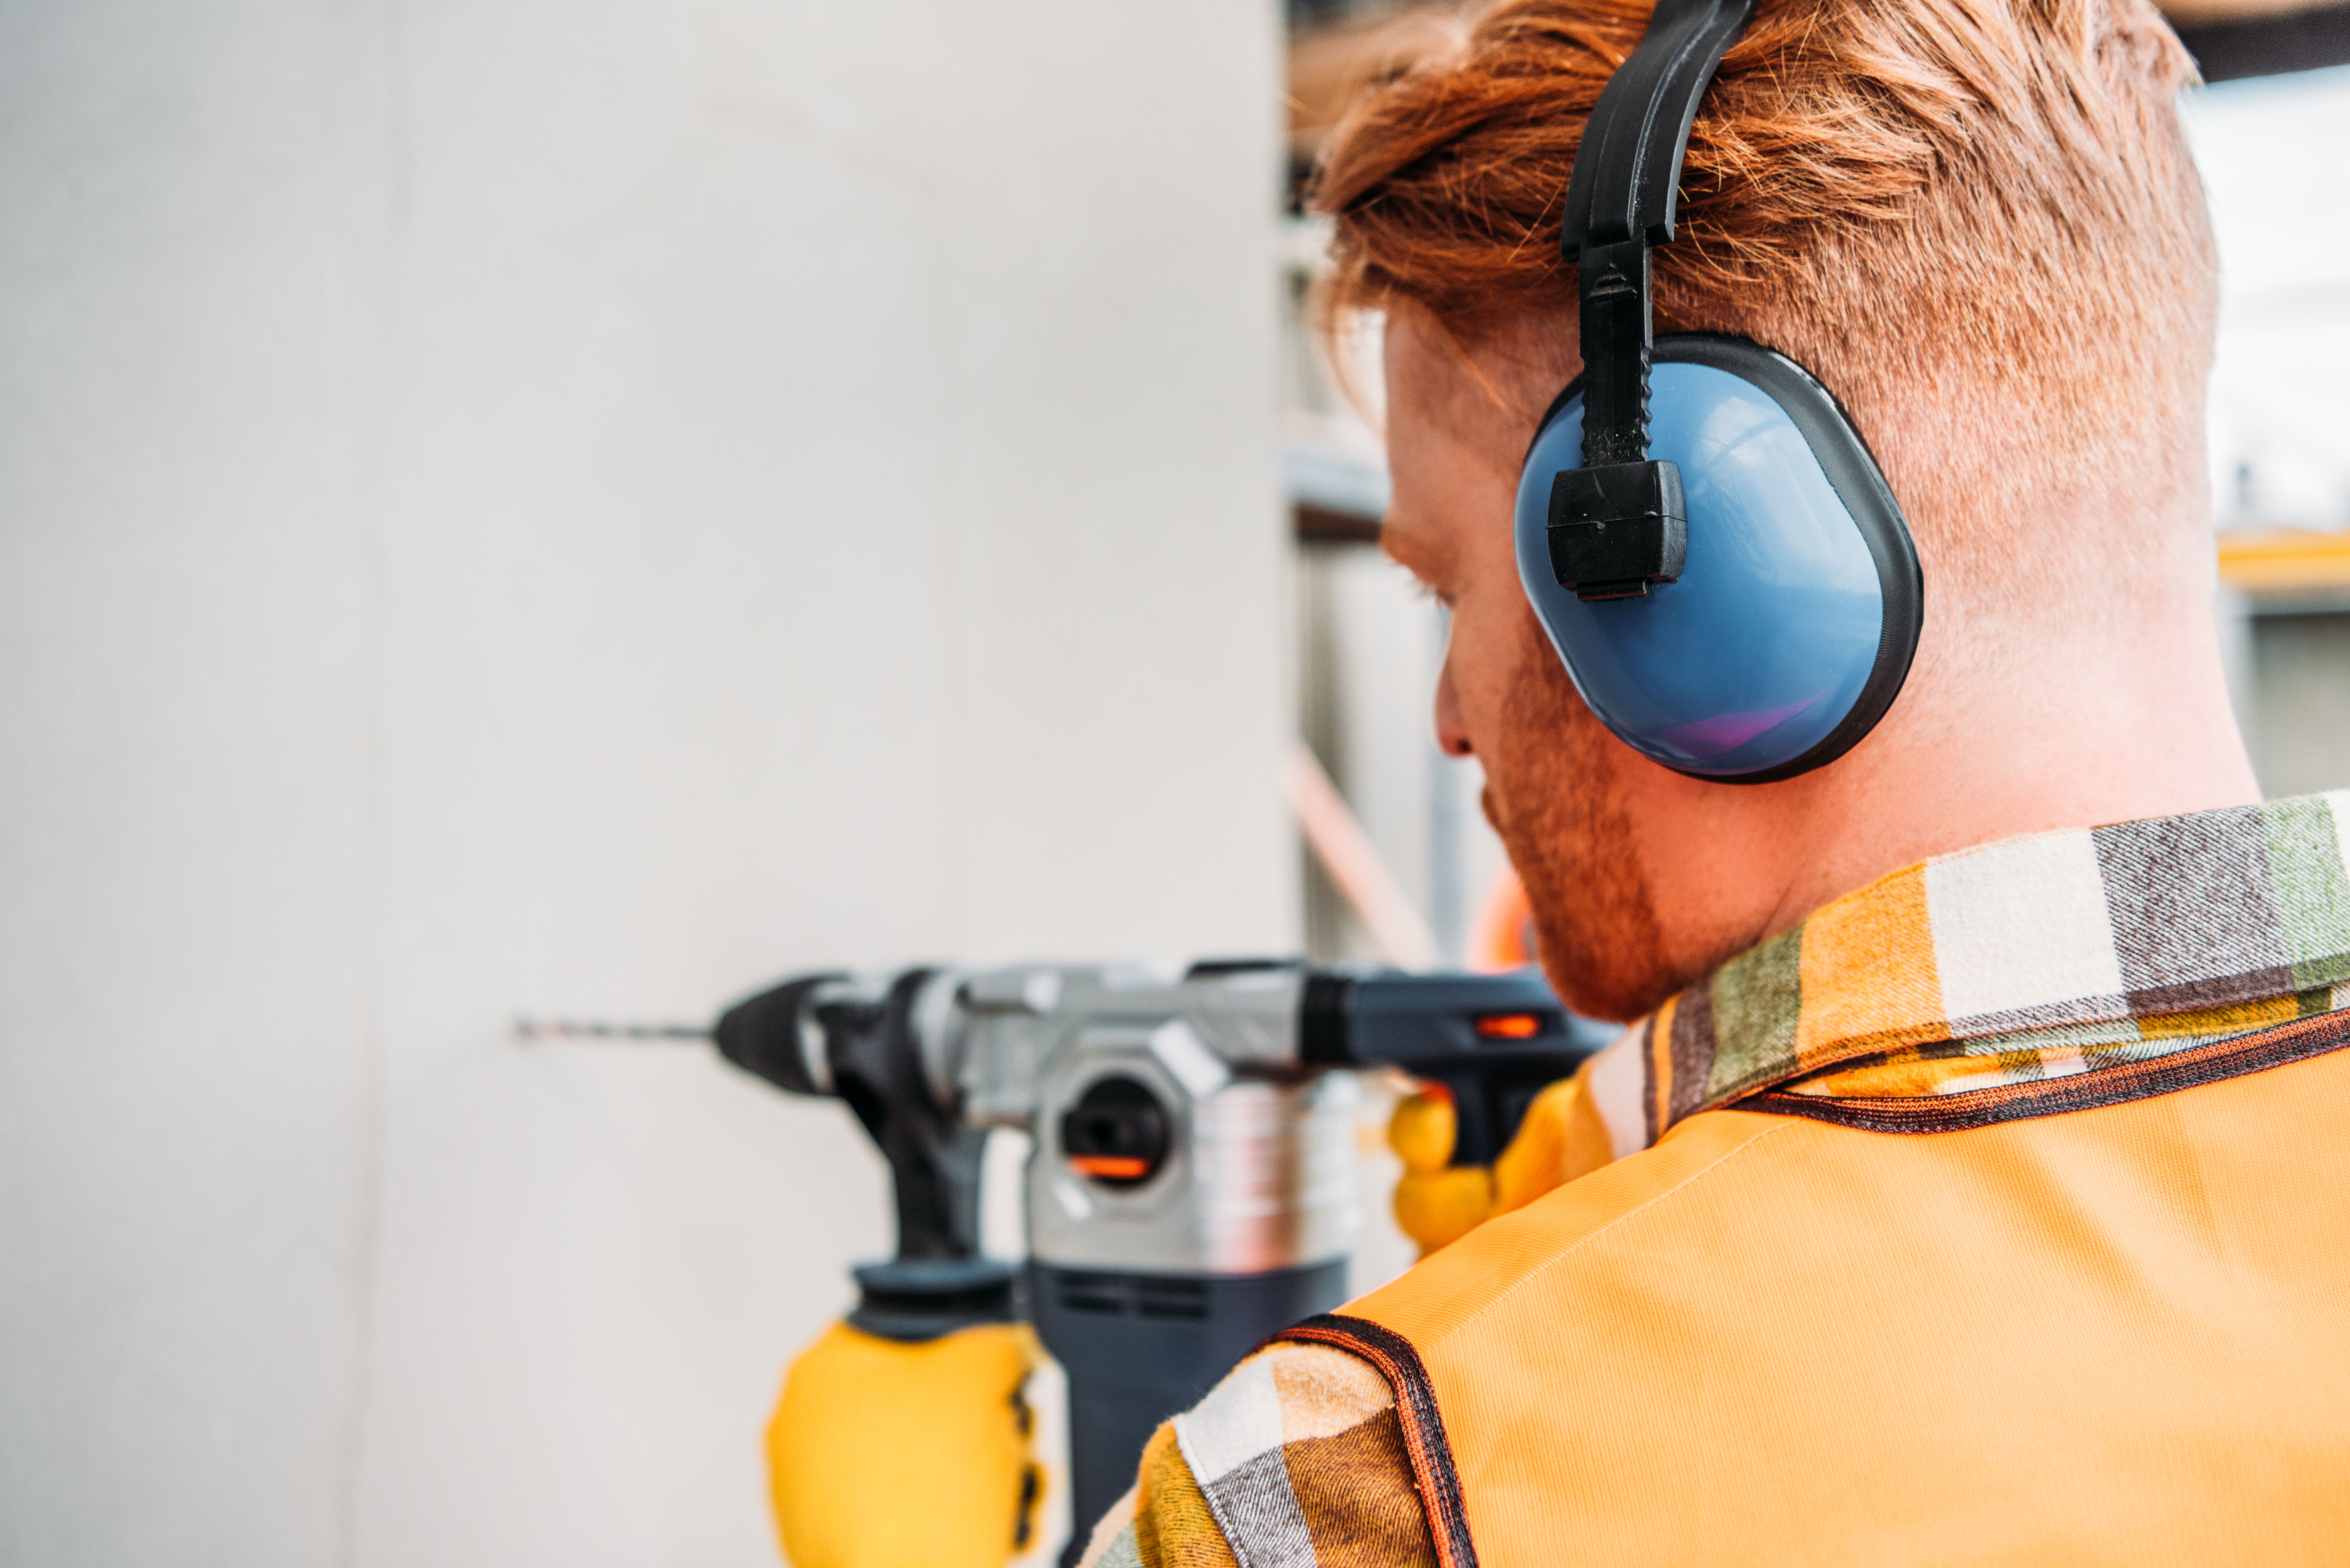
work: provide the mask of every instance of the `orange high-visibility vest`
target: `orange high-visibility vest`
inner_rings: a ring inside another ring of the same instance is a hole
[[[1441,1563],[1498,1568],[1561,1563],[2210,1563],[2350,1562],[2350,1053],[2301,1035],[2343,1032],[2338,1018],[2247,1038],[2233,1075],[2180,1089],[2151,1072],[2131,1099],[2022,1119],[1913,1134],[1729,1109],[1696,1115],[1659,1143],[1494,1221],[1302,1337],[1346,1344],[1388,1372]],[[2262,1039],[2289,1035],[2298,1044],[2254,1071]]]

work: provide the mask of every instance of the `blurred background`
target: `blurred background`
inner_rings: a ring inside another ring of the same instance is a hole
[[[1441,618],[1375,550],[1386,488],[1374,409],[1349,404],[1303,324],[1326,232],[1296,209],[1299,179],[1350,91],[1442,42],[1450,7],[1233,0],[1191,5],[401,0],[0,3],[0,1565],[771,1564],[758,1436],[785,1361],[850,1302],[847,1265],[887,1251],[884,1171],[842,1109],[775,1096],[690,1046],[517,1044],[518,1014],[693,1019],[789,971],[910,961],[1294,951],[1430,962],[1488,960],[1501,857],[1474,805],[1479,779],[1428,737]],[[2209,78],[2189,107],[2227,269],[2211,441],[2216,533],[2241,711],[2271,794],[2350,784],[2350,10],[2251,3],[2176,14]],[[1362,1286],[1401,1265],[1399,1241],[1376,1227],[1357,1262]]]

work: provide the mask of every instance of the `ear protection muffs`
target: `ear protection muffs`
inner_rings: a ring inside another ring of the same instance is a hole
[[[1651,335],[1649,246],[1672,240],[1676,190],[1695,111],[1723,53],[1750,18],[1754,0],[1661,0],[1642,43],[1604,88],[1575,160],[1566,200],[1565,254],[1577,265],[1584,374],[1562,392],[1540,421],[1518,484],[1513,524],[1519,574],[1536,614],[1585,702],[1617,738],[1669,768],[1717,782],[1763,783],[1793,777],[1841,757],[1881,720],[1906,680],[1923,622],[1923,576],[1907,522],[1866,443],[1828,389],[1790,358],[1742,338],[1709,334]]]

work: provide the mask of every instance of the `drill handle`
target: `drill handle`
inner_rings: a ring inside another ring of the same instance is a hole
[[[1403,1064],[1405,1070],[1448,1091],[1454,1106],[1456,1132],[1451,1164],[1458,1166],[1490,1166],[1514,1137],[1534,1097],[1547,1085],[1573,1075],[1584,1058],[1580,1054],[1561,1053],[1553,1056],[1522,1061],[1506,1067],[1463,1067],[1448,1061],[1425,1062],[1417,1067]]]
[[[1308,1063],[1357,1066],[1393,1066],[1445,1086],[1453,1095],[1457,1121],[1454,1164],[1490,1165],[1514,1135],[1533,1100],[1545,1085],[1571,1075],[1619,1030],[1576,1015],[1565,1009],[1536,970],[1528,969],[1502,974],[1315,971],[1307,977],[1301,1023],[1301,1056]]]

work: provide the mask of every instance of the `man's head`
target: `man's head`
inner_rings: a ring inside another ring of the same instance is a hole
[[[1769,3],[1725,58],[1691,136],[1677,243],[1656,253],[1658,329],[1731,331],[1789,353],[1832,388],[1872,445],[1911,523],[1927,571],[1927,632],[1908,688],[1876,736],[1823,772],[1771,786],[1713,785],[1665,772],[1611,739],[1577,699],[1519,593],[1509,540],[1510,494],[1534,420],[1577,368],[1572,271],[1559,254],[1559,209],[1584,119],[1648,19],[1638,0],[1513,0],[1484,14],[1457,48],[1372,96],[1334,139],[1319,194],[1338,223],[1334,305],[1388,310],[1392,551],[1453,604],[1455,638],[1439,707],[1444,743],[1484,758],[1492,812],[1527,884],[1554,980],[1587,1011],[1628,1016],[1835,894],[1919,856],[2010,833],[2215,803],[2251,788],[2226,711],[2209,622],[2200,432],[2212,315],[2211,251],[2199,188],[2172,108],[2192,67],[2147,0],[2057,0],[2050,5]]]

